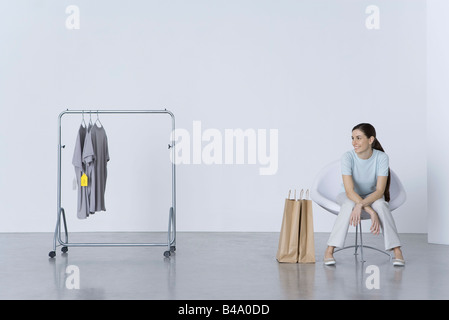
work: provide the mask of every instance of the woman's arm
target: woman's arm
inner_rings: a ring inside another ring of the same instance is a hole
[[[377,200],[383,197],[385,190],[387,182],[388,176],[378,176],[377,181],[376,190],[364,199],[354,191],[354,183],[351,175],[343,175],[343,181],[346,194],[348,198],[356,203],[357,205],[361,205],[361,207],[367,207]]]
[[[343,175],[343,181],[345,189],[346,194],[348,198],[356,203],[356,204],[351,214],[350,221],[350,225],[357,226],[360,222],[360,218],[362,209],[369,213],[372,221],[371,232],[375,234],[379,234],[380,230],[380,224],[378,216],[376,212],[371,208],[370,204],[378,199],[382,198],[384,193],[387,181],[387,177],[379,176],[377,180],[376,191],[374,192],[364,199],[354,191],[354,185],[353,181],[352,176],[348,175]]]
[[[360,222],[361,213],[362,209],[363,208],[361,204],[362,200],[363,200],[361,196],[357,194],[354,190],[354,183],[351,175],[343,175],[343,181],[346,194],[346,196],[356,204],[353,209],[350,218],[350,225],[355,226],[357,226]]]
[[[351,175],[343,175],[343,182],[345,191],[348,198],[357,204],[361,202],[363,200],[361,196],[357,194],[354,190],[354,183]]]
[[[388,178],[388,176],[378,176],[377,181],[376,187],[376,191],[375,191],[362,200],[361,203],[363,207],[369,206],[374,202],[379,199],[381,199],[384,195]]]

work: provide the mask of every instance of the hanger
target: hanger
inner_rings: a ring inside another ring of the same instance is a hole
[[[99,118],[98,109],[97,111],[97,118],[95,124],[98,122],[100,125],[101,128],[103,126]]]
[[[89,110],[89,117],[90,115],[89,125],[93,125],[91,115],[91,110]]]
[[[82,112],[82,119],[81,126],[86,127],[87,127],[87,125],[84,118],[84,109]]]

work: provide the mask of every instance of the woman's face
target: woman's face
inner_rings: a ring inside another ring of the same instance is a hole
[[[374,140],[374,137],[369,138],[360,130],[357,129],[352,132],[352,144],[356,153],[359,154],[367,153],[367,152],[371,151],[371,145]]]

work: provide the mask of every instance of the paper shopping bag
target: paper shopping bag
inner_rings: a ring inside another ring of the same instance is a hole
[[[280,235],[278,249],[276,256],[277,262],[293,263],[297,263],[298,261],[299,236],[300,218],[300,210],[301,202],[296,199],[296,189],[295,192],[295,199],[290,199],[291,189],[288,194],[288,198],[285,199],[284,209]]]
[[[300,217],[299,240],[299,246],[298,263],[315,263],[314,231],[313,220],[312,202],[309,198],[309,190],[307,190],[305,199],[302,198],[302,193],[299,200],[300,204]]]

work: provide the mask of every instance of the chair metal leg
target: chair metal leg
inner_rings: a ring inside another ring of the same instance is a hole
[[[363,252],[363,245],[362,230],[362,225],[360,220],[359,224],[360,228],[360,240],[361,246],[360,244],[361,258],[361,262],[365,262]]]
[[[354,255],[358,255],[357,250],[358,252],[358,248],[360,248],[361,258],[360,262],[365,262],[364,258],[363,249],[366,248],[374,250],[382,253],[386,255],[391,259],[391,255],[389,252],[376,248],[369,246],[363,245],[363,240],[362,231],[361,220],[358,226],[356,226],[355,245],[347,246],[334,250],[334,254],[335,253],[339,251],[351,248],[354,248]],[[358,244],[358,237],[360,233],[360,244]],[[359,229],[360,226],[360,231]]]

